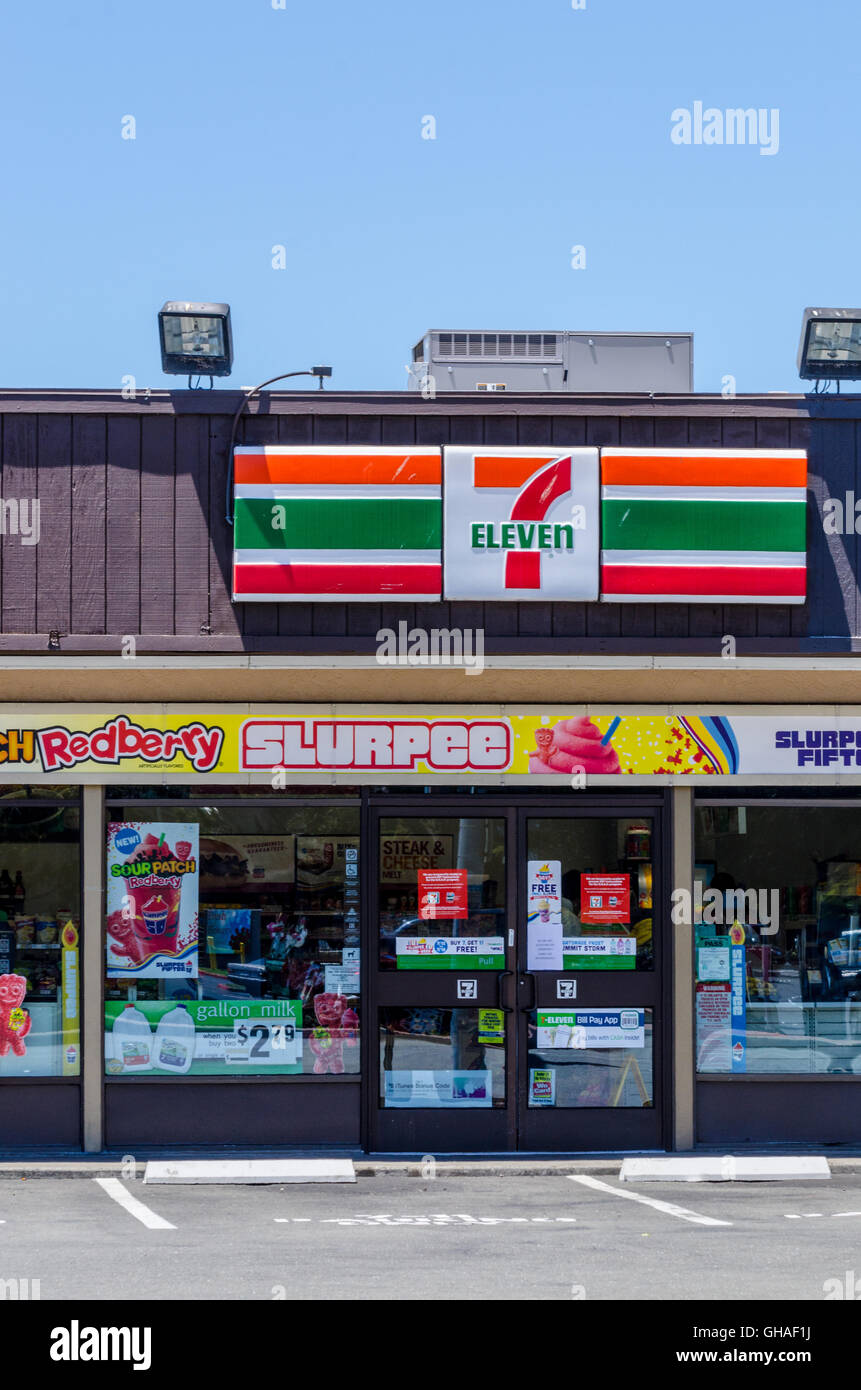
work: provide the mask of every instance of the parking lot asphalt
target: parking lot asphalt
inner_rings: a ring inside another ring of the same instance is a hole
[[[619,1183],[615,1176],[559,1173],[552,1175],[419,1178],[390,1172],[348,1184],[268,1186],[161,1186],[117,1179],[0,1178],[0,1290],[26,1278],[42,1300],[448,1300],[829,1300],[854,1296],[856,1270],[861,1297],[861,1175],[804,1183]]]

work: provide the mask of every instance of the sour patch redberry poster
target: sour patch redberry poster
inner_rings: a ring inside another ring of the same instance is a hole
[[[198,977],[198,896],[199,880],[198,825],[190,823],[147,823],[123,822],[108,825],[107,868],[107,976],[113,978],[149,978]]]

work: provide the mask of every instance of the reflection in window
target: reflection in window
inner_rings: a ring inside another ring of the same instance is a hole
[[[384,970],[499,970],[504,968],[505,878],[505,821],[476,816],[460,818],[421,818],[385,819],[380,822],[379,855],[379,917],[380,967]],[[435,886],[440,889],[437,904],[431,901]],[[446,916],[446,901],[454,904]],[[432,885],[429,875],[438,876]]]
[[[529,1108],[641,1108],[653,1106],[653,1040],[652,1009],[616,1008],[538,1010],[530,1015],[528,1025]]]
[[[547,817],[528,820],[528,862],[540,865],[558,865],[562,946],[562,969],[569,971],[654,970],[652,824],[650,819]]]
[[[699,1073],[770,1074],[861,1074],[861,808],[721,805],[697,807],[695,884],[691,928],[695,934],[697,1058]]]
[[[468,1109],[502,1107],[505,1102],[505,1058],[504,1013],[495,1009],[419,1007],[396,1006],[380,1009],[380,1105],[384,1108],[419,1109]]]

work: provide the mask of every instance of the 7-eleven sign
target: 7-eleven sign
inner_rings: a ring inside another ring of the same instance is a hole
[[[597,600],[599,588],[599,459],[597,448],[550,449],[445,447],[443,568],[445,599]]]

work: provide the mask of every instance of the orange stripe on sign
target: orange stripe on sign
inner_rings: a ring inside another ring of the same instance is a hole
[[[265,454],[261,452],[235,454],[235,483],[240,484],[417,485],[422,484],[441,484],[441,455],[375,455],[371,453],[352,456],[338,453],[326,454]]]
[[[700,456],[693,454],[682,456],[664,456],[657,454],[651,457],[618,455],[608,456],[601,454],[601,476],[603,485],[638,485],[755,487],[805,487],[807,479],[806,459],[790,457],[759,457],[755,454],[718,457]]]
[[[499,487],[504,488],[520,487],[539,467],[551,462],[558,454],[546,454],[541,456],[527,457],[490,456],[476,455],[474,459],[474,487],[479,488]]]

